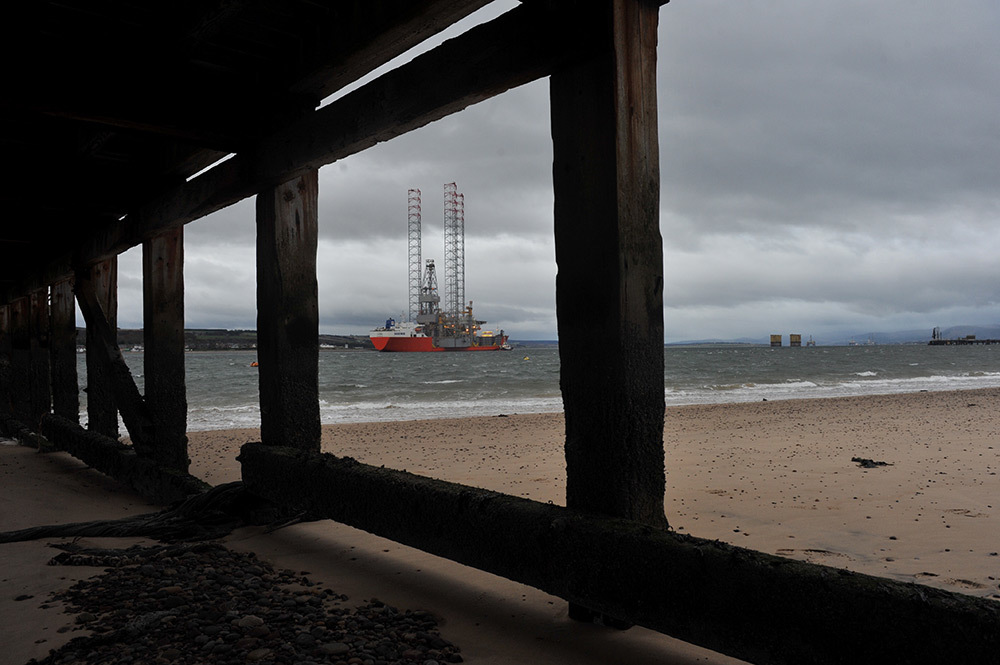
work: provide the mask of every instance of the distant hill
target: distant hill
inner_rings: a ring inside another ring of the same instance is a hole
[[[187,329],[185,333],[185,346],[192,350],[251,350],[256,348],[256,330],[196,329]],[[852,344],[864,345],[870,340],[876,344],[925,344],[930,341],[932,333],[931,328],[885,332],[864,332],[858,333],[842,332],[816,338],[817,344],[823,346],[844,346]],[[1000,326],[957,325],[941,329],[942,339],[958,339],[973,335],[980,339],[1000,339]],[[374,349],[368,335],[346,335],[320,334],[319,341],[322,348]],[[731,339],[695,339],[669,343],[665,346],[769,345],[769,339],[744,337]],[[125,350],[143,346],[143,331],[139,329],[118,329],[118,345]],[[510,340],[511,346],[529,348],[558,348],[558,340]],[[78,328],[78,346],[85,346],[85,333],[83,328]],[[788,336],[783,334],[783,345],[788,346]],[[809,334],[803,334],[803,345],[809,338]]]
[[[841,338],[822,342],[826,345],[847,345],[851,343],[864,344],[870,339],[876,344],[926,344],[932,339],[932,329],[917,329],[900,331],[859,333],[849,337],[839,336]],[[941,336],[945,339],[957,339],[973,335],[981,339],[1000,339],[1000,326],[957,325],[941,329]]]
[[[667,343],[664,346],[741,346],[739,345],[748,346],[769,345],[769,339],[762,340],[747,338],[743,338],[728,340],[724,340],[716,338],[711,339],[689,340]]]
[[[830,334],[825,337],[815,337],[816,343],[822,346],[845,346],[854,344],[861,345],[871,342],[875,344],[927,344],[932,338],[932,328],[884,332],[839,332]],[[992,326],[958,325],[941,329],[941,334],[944,339],[958,339],[973,335],[980,339],[1000,339],[1000,325]],[[731,340],[713,339],[687,340],[668,344],[666,346],[745,345],[769,345],[769,338],[745,338],[729,339]],[[789,341],[787,333],[783,338],[783,345],[788,347]],[[811,337],[806,332],[803,336],[803,345]]]
[[[513,347],[536,348],[558,348],[558,340],[509,340],[509,344]]]
[[[1000,325],[990,326],[968,326],[960,325],[942,329],[941,334],[944,339],[956,339],[974,335],[978,338],[985,339],[1000,339]]]
[[[186,329],[185,334],[185,347],[194,351],[216,350],[256,350],[257,335],[255,330],[195,329]],[[319,334],[319,343],[322,348],[374,349],[369,337],[365,335],[343,335]],[[118,329],[118,345],[125,350],[143,346],[143,331],[139,329]],[[85,346],[85,329],[77,328],[77,345]]]

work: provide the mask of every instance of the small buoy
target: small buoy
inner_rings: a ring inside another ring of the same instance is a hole
[[[528,360],[530,359],[529,356],[526,356],[522,359],[524,360]]]
[[[259,366],[257,361],[253,361],[250,365],[252,367],[257,367]]]

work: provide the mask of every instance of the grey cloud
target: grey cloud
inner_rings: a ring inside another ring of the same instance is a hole
[[[661,227],[665,251],[665,315],[668,340],[759,335],[797,328],[820,339],[836,331],[995,322],[1000,316],[995,261],[1000,245],[995,229],[1000,210],[1000,6],[991,0],[952,3],[851,0],[831,4],[790,0],[674,0],[661,9],[658,60],[659,131],[661,151]],[[466,195],[467,296],[475,301],[477,314],[521,338],[555,337],[551,162],[547,80],[542,79],[320,170],[320,316],[324,332],[362,332],[406,306],[406,189],[418,186],[424,194],[425,257],[441,258],[441,186],[453,180]],[[188,226],[188,323],[246,326],[254,321],[253,280],[254,210],[251,199]],[[123,267],[124,310],[135,311],[135,286]]]

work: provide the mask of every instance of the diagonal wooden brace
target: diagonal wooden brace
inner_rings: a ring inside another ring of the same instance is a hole
[[[93,331],[97,341],[93,349],[88,346],[88,353],[94,351],[100,364],[111,379],[111,390],[136,452],[144,456],[152,456],[152,446],[155,423],[151,412],[140,393],[118,346],[115,332],[112,328],[100,303],[92,281],[88,279],[76,279],[74,288],[79,307],[89,329]]]

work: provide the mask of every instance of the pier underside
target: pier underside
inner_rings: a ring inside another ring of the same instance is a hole
[[[484,6],[489,0],[242,1],[175,4],[98,1],[16,3],[6,18],[22,39],[5,41],[6,91],[0,106],[0,145],[7,165],[0,192],[5,214],[0,241],[0,429],[28,445],[69,452],[156,501],[171,502],[206,490],[188,471],[184,354],[184,225],[255,195],[256,259],[261,442],[245,446],[241,458],[245,486],[257,497],[349,524],[551,592],[570,602],[570,615],[612,623],[637,623],[755,663],[845,663],[843,632],[887,662],[989,662],[1000,649],[1000,614],[995,603],[789,560],[673,534],[664,513],[663,260],[659,223],[659,144],[657,134],[656,37],[662,2],[647,0],[528,1],[368,81],[368,74]],[[566,509],[321,455],[318,392],[318,169],[544,76],[549,78],[561,381],[565,412]],[[118,254],[138,245],[143,251],[144,391],[139,391],[116,340]],[[80,427],[74,299],[86,322],[87,428]],[[323,99],[356,84],[351,91],[321,107]],[[937,634],[937,652],[918,638]]]

